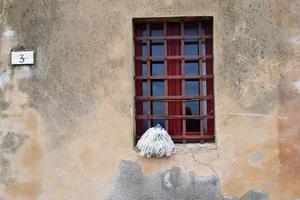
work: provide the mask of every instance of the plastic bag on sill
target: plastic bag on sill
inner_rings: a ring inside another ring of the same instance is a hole
[[[148,129],[142,136],[139,140],[137,144],[137,148],[140,150],[139,155],[143,157],[168,157],[175,153],[175,147],[174,143],[169,135],[165,129],[159,124],[155,125],[157,126]]]

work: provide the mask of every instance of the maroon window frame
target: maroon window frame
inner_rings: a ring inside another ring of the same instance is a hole
[[[134,38],[135,54],[134,58],[135,68],[135,121],[136,139],[140,138],[144,131],[158,123],[162,124],[176,143],[197,142],[213,142],[215,138],[214,129],[214,122],[213,59],[213,17],[202,17],[200,18],[153,19],[137,19],[133,21],[134,29]]]

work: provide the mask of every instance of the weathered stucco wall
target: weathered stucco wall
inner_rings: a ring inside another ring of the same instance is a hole
[[[0,0],[0,149],[0,200],[36,199],[41,200],[60,199],[105,199],[110,196],[113,186],[119,187],[117,176],[119,163],[123,160],[135,161],[140,164],[145,175],[161,173],[176,166],[183,171],[192,171],[197,175],[219,175],[222,193],[240,196],[253,188],[261,188],[268,192],[272,200],[287,200],[300,196],[300,111],[300,2],[296,0],[152,0],[125,0],[121,1],[109,0],[63,0]],[[133,60],[132,17],[163,17],[166,16],[214,16],[214,56],[217,148],[199,147],[187,145],[180,146],[175,156],[168,159],[145,159],[138,157],[133,148]],[[36,51],[36,64],[32,67],[11,67],[9,58],[10,50],[20,45]]]

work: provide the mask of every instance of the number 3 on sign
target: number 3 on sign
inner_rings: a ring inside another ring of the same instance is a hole
[[[26,62],[25,61],[24,54],[20,54],[20,58],[19,62],[22,63]]]
[[[30,65],[34,64],[34,52],[32,51],[17,51],[19,52],[15,51],[17,52],[11,52],[11,61],[12,65]]]

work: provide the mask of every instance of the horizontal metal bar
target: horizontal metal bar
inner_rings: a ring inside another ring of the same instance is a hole
[[[185,100],[211,100],[215,97],[212,95],[209,95],[205,96],[135,96],[135,100],[166,100],[164,101],[173,100],[178,100],[176,101]]]
[[[204,37],[200,35],[189,36],[185,36],[178,35],[174,36],[139,36],[134,38],[134,39],[139,41],[142,40],[176,40],[195,39],[199,40],[204,39],[212,39],[213,37],[213,35],[205,35]]]
[[[143,56],[145,57],[139,56],[135,56],[134,60],[197,60],[201,59],[205,60],[206,59],[211,59],[214,57],[211,55],[202,56],[200,55],[187,55],[181,56],[183,55],[180,55],[176,56]]]
[[[195,139],[193,140],[198,139],[214,139],[214,136],[212,135],[203,135],[206,133],[196,132],[187,132],[187,134],[202,134],[200,135],[188,135],[184,136],[176,135],[171,136],[173,140],[174,139]]]
[[[137,80],[146,80],[150,79],[151,80],[168,79],[213,79],[214,77],[214,75],[164,75],[162,76],[135,76],[134,78]]]
[[[214,119],[214,115],[213,114],[210,114],[206,115],[136,115],[136,119]]]
[[[187,132],[187,134],[194,134],[192,135],[185,135],[187,136],[179,135],[170,135],[173,140],[181,140],[185,139],[192,140],[210,139],[214,139],[216,137],[213,135],[203,135],[206,133],[198,132]],[[137,136],[137,139],[140,139],[141,137],[142,136]]]

